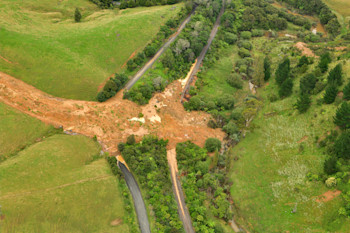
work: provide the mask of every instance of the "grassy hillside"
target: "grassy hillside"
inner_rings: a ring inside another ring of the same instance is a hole
[[[128,228],[124,223],[113,227],[109,224],[114,220],[123,218],[124,212],[122,201],[116,179],[111,173],[104,159],[96,157],[99,153],[100,149],[97,143],[88,138],[80,136],[54,135],[22,151],[18,155],[7,160],[0,164],[0,200],[5,218],[1,225],[1,230],[7,232],[128,232]]]
[[[179,4],[170,6],[159,6],[148,8],[139,8],[123,10],[100,10],[93,4],[86,0],[52,1],[15,1],[5,0],[0,2],[0,70],[24,81],[44,91],[59,97],[90,100],[94,99],[97,93],[98,86],[113,73],[121,70],[123,65],[132,54],[142,50],[145,45],[154,37],[163,23],[178,12],[183,5]],[[80,7],[83,16],[82,23],[75,23],[73,18],[75,7]]]
[[[347,0],[324,0],[325,3],[333,10],[338,13],[343,17],[347,19],[350,19],[350,2]],[[346,23],[348,23],[347,21]]]
[[[45,124],[37,120],[11,108],[1,103],[0,104],[0,161],[4,159],[38,140],[44,136],[54,132],[55,131],[53,127]]]
[[[316,103],[318,99],[322,99],[324,91],[312,97],[312,105],[306,114],[300,114],[294,107],[298,97],[300,79],[303,75],[296,74],[292,96],[284,99],[271,102],[270,97],[277,94],[278,87],[275,82],[274,77],[260,89],[258,89],[258,97],[263,100],[264,106],[254,121],[250,133],[231,151],[238,160],[233,164],[231,194],[240,215],[248,226],[258,232],[283,232],[287,231],[294,232],[349,232],[350,228],[349,219],[339,217],[338,211],[342,204],[342,200],[339,196],[328,202],[316,202],[317,197],[329,190],[319,177],[323,172],[323,163],[326,157],[325,149],[318,146],[317,139],[334,129],[333,117],[337,108],[341,101],[340,98],[333,104],[328,105]],[[254,40],[255,58],[261,56],[260,51],[268,51],[273,64],[273,72],[284,55],[290,57],[294,67],[300,56],[292,57],[291,52],[287,49],[291,44],[261,38]],[[345,80],[344,84],[347,83],[350,63],[342,63]],[[312,72],[319,59],[315,59],[315,63],[309,67],[308,72]],[[334,67],[338,62],[334,62],[330,67]],[[292,213],[295,208],[296,212]]]

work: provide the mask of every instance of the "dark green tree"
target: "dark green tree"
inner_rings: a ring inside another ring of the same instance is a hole
[[[324,97],[323,96],[324,103],[329,104],[333,103],[334,102],[338,92],[337,87],[333,84],[329,85],[326,89],[326,91]]]
[[[304,94],[310,94],[311,92],[315,87],[317,80],[314,74],[310,73],[301,78],[300,83],[300,92]]]
[[[82,18],[80,10],[78,9],[80,8],[76,8],[75,10],[74,19],[75,17],[75,22],[80,22],[81,20],[81,16]]]
[[[281,98],[290,96],[292,94],[293,88],[293,80],[291,78],[287,78],[289,79],[286,79],[280,87],[279,91],[279,95]]]
[[[324,161],[324,171],[327,175],[331,175],[337,172],[338,171],[337,168],[336,163],[337,165],[337,158],[333,156],[329,158]]]
[[[337,67],[335,67],[329,72],[327,80],[328,80],[328,83],[332,83],[339,86],[342,84],[342,67],[340,63],[335,66]]]
[[[350,130],[345,130],[347,131],[342,132],[342,134],[338,137],[333,146],[334,147],[334,151],[337,157],[339,158],[350,159]]]
[[[131,145],[135,144],[136,140],[135,141],[135,137],[133,134],[127,137],[127,139],[126,144]]]
[[[290,72],[290,61],[287,57],[282,63],[280,63],[277,69],[275,74],[276,78],[276,83],[280,86],[289,78]]]
[[[221,148],[221,141],[219,139],[215,138],[208,138],[205,142],[205,148],[206,148],[208,152],[213,152],[217,150],[219,151]]]
[[[322,53],[320,61],[318,65],[318,66],[323,74],[325,72],[328,70],[328,66],[331,61],[330,53],[328,52],[323,54]]]
[[[327,23],[326,28],[326,30],[333,36],[337,36],[340,32],[340,30],[341,26],[336,17],[332,19]]]
[[[337,109],[336,114],[334,118],[334,123],[338,126],[343,129],[349,129],[350,127],[350,103],[344,102],[343,102],[341,106]]]
[[[346,100],[350,100],[350,80],[347,85],[344,87],[343,92],[343,98]]]
[[[310,108],[311,104],[311,100],[309,94],[305,93],[306,94],[301,93],[297,101],[296,106],[298,110],[300,113],[304,113]]]
[[[267,55],[264,60],[264,80],[267,81],[270,79],[271,75],[271,66],[270,61]]]
[[[300,67],[301,67],[305,64],[308,65],[309,64],[309,60],[308,59],[305,55],[300,58],[297,66]]]

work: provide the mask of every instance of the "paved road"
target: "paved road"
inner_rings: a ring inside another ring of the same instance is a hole
[[[123,172],[125,180],[132,195],[137,216],[139,224],[140,229],[142,233],[151,233],[150,228],[146,207],[141,194],[140,189],[137,183],[132,174],[123,163],[119,162],[118,161],[118,165],[122,172]]]
[[[224,13],[225,1],[223,0],[223,5],[220,11],[216,21],[208,39],[207,44],[203,49],[198,57],[195,65],[191,72],[190,76],[184,88],[180,101],[182,102],[185,95],[189,88],[191,83],[194,76],[198,71],[201,64],[211,44],[217,33],[218,29],[220,25],[220,21],[221,17],[223,14]]]
[[[138,71],[132,79],[126,84],[125,89],[127,90],[131,89],[133,85],[137,82],[148,69],[151,68],[154,63],[165,51],[170,44],[174,41],[190,20],[192,15],[194,14],[195,10],[196,7],[194,7],[192,11],[188,17],[182,22],[176,33],[173,34],[170,38],[157,52],[152,59],[148,61],[142,69]]]

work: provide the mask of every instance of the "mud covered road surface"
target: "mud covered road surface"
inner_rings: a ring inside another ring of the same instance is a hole
[[[64,130],[78,133],[91,137],[96,136],[106,150],[112,154],[116,154],[118,143],[125,142],[128,136],[134,134],[139,141],[143,135],[152,134],[169,140],[168,148],[175,148],[177,143],[190,140],[200,146],[204,146],[205,140],[210,137],[214,137],[220,139],[224,139],[224,133],[219,129],[212,129],[206,126],[211,116],[203,112],[186,112],[179,100],[179,97],[182,91],[181,85],[179,81],[175,81],[168,86],[163,93],[157,93],[146,106],[140,106],[128,100],[122,99],[122,91],[109,100],[103,103],[88,101],[71,100],[59,98],[49,95],[27,84],[4,73],[0,73],[0,101],[46,123],[52,124],[57,127],[63,127]],[[141,112],[143,117],[139,118]]]

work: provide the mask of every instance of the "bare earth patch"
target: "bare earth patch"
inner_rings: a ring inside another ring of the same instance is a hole
[[[327,202],[333,199],[341,194],[341,191],[339,190],[333,190],[335,191],[330,190],[328,191],[323,194],[317,197],[316,202]]]
[[[114,97],[103,103],[88,101],[71,100],[59,98],[49,95],[27,84],[4,73],[0,73],[0,101],[42,121],[64,129],[91,137],[96,136],[103,146],[107,150],[112,154],[117,152],[117,147],[118,143],[126,141],[127,137],[132,134],[137,135],[138,141],[143,136],[147,134],[152,134],[165,139],[169,140],[168,149],[175,148],[177,143],[190,140],[202,147],[206,139],[212,137],[223,139],[225,134],[219,129],[213,129],[206,127],[211,115],[201,112],[186,112],[179,99],[182,90],[180,81],[176,81],[170,84],[163,93],[158,93],[151,99],[149,104],[144,106],[140,106],[128,100],[121,99],[123,95],[122,90]],[[144,114],[145,123],[130,121],[128,120],[138,117],[140,112]]]
[[[304,137],[300,139],[297,143],[301,143],[307,140],[308,138],[308,136],[304,136]]]
[[[316,57],[317,59],[318,55],[317,57],[310,48],[308,48],[306,43],[302,42],[298,42],[294,45],[297,49],[301,50],[303,56],[304,55],[308,57]]]

